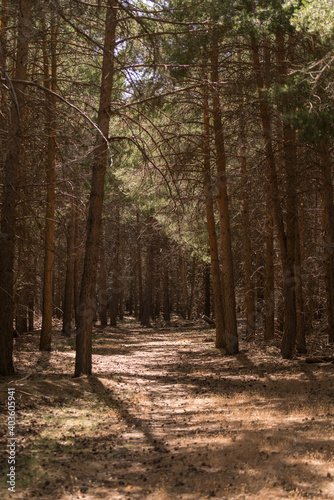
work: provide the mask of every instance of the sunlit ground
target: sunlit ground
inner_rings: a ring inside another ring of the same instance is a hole
[[[171,330],[145,329],[128,320],[121,328],[98,330],[94,335],[94,376],[73,379],[75,339],[64,339],[56,331],[53,352],[45,354],[38,353],[38,333],[19,339],[16,354],[18,375],[10,382],[16,386],[17,406],[17,480],[15,498],[93,498],[162,500],[219,498],[224,499],[334,498],[333,422],[334,410],[333,362],[309,364],[302,358],[290,361],[282,360],[276,347],[253,343],[241,342],[241,353],[235,357],[223,357],[210,340],[214,333],[204,328]],[[5,405],[7,381],[2,380],[1,404]],[[6,497],[5,476],[1,475],[1,494]],[[2,454],[1,470],[7,470],[6,455]],[[5,444],[6,428],[3,424],[2,435]]]

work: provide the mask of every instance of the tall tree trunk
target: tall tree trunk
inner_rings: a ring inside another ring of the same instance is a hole
[[[122,322],[124,319],[124,304],[125,282],[125,248],[124,243],[125,242],[121,241],[120,250],[120,282],[121,284],[119,294],[119,318]]]
[[[210,267],[207,263],[203,262],[203,285],[204,301],[203,306],[204,304],[203,312],[204,310],[204,315],[210,317],[211,311],[211,293],[210,272]],[[221,307],[223,307],[222,302],[222,296],[221,299]],[[222,290],[220,285],[220,295]],[[218,253],[217,255],[217,262],[218,260]],[[218,245],[217,248],[218,250]]]
[[[75,326],[77,331],[78,325],[78,319],[79,297],[79,216],[78,211],[77,196],[76,198],[74,208],[74,267],[74,272],[73,295],[73,304],[75,320]]]
[[[216,165],[217,167],[218,191],[218,201],[220,216],[221,244],[221,262],[223,275],[225,328],[225,339],[226,349],[228,354],[234,354],[238,353],[238,338],[236,314],[236,307],[234,281],[233,263],[230,222],[229,215],[226,171],[226,162],[223,127],[222,122],[219,87],[218,36],[213,32],[211,50],[211,71],[212,93],[213,119],[213,124],[217,157]]]
[[[296,228],[297,206],[296,202],[297,198],[297,192],[296,188],[297,178],[296,174],[297,156],[297,152],[295,132],[290,125],[290,124],[282,120],[284,147],[284,161],[286,184],[286,251],[284,274],[284,288],[285,310],[284,327],[281,350],[283,357],[288,358],[292,356],[296,341],[297,325],[296,296],[295,262],[296,244],[295,238]],[[284,35],[278,32],[277,39],[277,53],[278,67],[282,84],[286,83],[287,72],[285,56]],[[287,107],[283,112],[288,112]]]
[[[195,255],[194,254],[192,261],[191,282],[190,297],[189,306],[188,319],[191,320],[193,319],[194,307],[195,300],[196,286],[197,266],[197,260]]]
[[[99,299],[99,315],[101,326],[105,327],[107,324],[108,299],[107,280],[107,276],[105,259],[104,240],[105,239],[101,238],[100,249],[99,270],[99,274],[98,285],[99,291],[98,295]]]
[[[156,266],[154,274],[154,278],[153,295],[154,299],[153,310],[153,319],[159,319],[161,310],[161,277],[162,277],[160,264],[159,266]]]
[[[26,283],[20,291],[18,295],[16,310],[16,330],[18,334],[22,334],[28,332],[28,289]]]
[[[275,325],[275,294],[274,255],[274,236],[272,210],[270,197],[268,194],[266,204],[266,256],[265,279],[264,309],[264,340],[267,341],[274,337]]]
[[[252,282],[252,248],[250,234],[250,227],[249,204],[248,198],[249,184],[247,169],[246,146],[246,142],[244,128],[244,123],[241,124],[240,141],[240,162],[242,181],[242,235],[243,245],[244,267],[244,297],[246,321],[246,336],[249,337],[255,335],[255,321],[256,317],[255,310],[255,299],[254,288]],[[244,120],[243,115],[240,120]]]
[[[112,264],[112,286],[110,308],[110,325],[115,327],[117,324],[117,318],[119,309],[121,288],[123,285],[121,281],[120,255],[121,253],[120,226],[120,208],[118,204],[115,207],[115,221],[114,244],[114,252]]]
[[[188,294],[187,271],[185,254],[184,249],[179,249],[179,260],[180,282],[180,313],[182,318],[185,319],[187,318]]]
[[[70,222],[69,220],[67,239],[67,250],[66,271],[65,286],[63,304],[63,324],[62,333],[66,336],[70,336],[72,328],[73,309],[74,289],[74,243],[75,229],[74,216],[73,205],[71,208]]]
[[[153,230],[153,218],[150,216],[147,221],[147,235],[146,242],[147,240],[146,263],[146,276],[145,293],[143,307],[143,312],[141,318],[141,324],[144,326],[150,326],[150,320],[152,309],[152,296],[153,290],[154,268],[154,253]]]
[[[137,243],[136,248],[137,258],[136,263],[137,261],[137,266],[138,288],[138,297],[139,305],[138,318],[141,319],[143,312],[143,289],[142,266],[142,262],[141,241],[140,218],[139,211],[137,211],[136,216],[136,233]]]
[[[42,325],[40,341],[40,350],[45,351],[51,350],[52,332],[53,296],[53,274],[54,252],[54,225],[55,203],[56,167],[56,101],[55,96],[51,94],[47,94],[46,126],[48,141],[46,173],[46,184],[47,188],[46,197],[45,234],[45,249],[44,264]],[[57,75],[56,56],[56,29],[54,23],[54,17],[52,14],[51,25],[51,79],[49,68],[49,59],[46,40],[43,41],[44,77],[44,84],[46,88],[56,92],[56,79]]]
[[[168,322],[170,321],[170,310],[169,287],[169,269],[167,257],[168,249],[168,239],[165,235],[164,239],[164,243],[163,250],[164,248],[163,257],[163,287],[162,285],[163,293],[163,316],[165,321]]]
[[[302,269],[302,265],[301,242],[298,217],[296,223],[295,255],[295,272],[296,294],[296,309],[297,317],[296,348],[297,352],[305,354],[307,351],[305,329],[305,318],[304,305],[303,290]]]
[[[264,297],[264,340],[268,341],[274,337],[275,331],[275,280],[274,257],[274,231],[273,208],[270,193],[270,186],[267,184],[266,209],[266,227],[265,225],[266,243],[265,282]],[[264,81],[266,89],[270,90],[271,80],[271,58],[270,41],[266,38],[264,50]]]
[[[2,0],[1,4],[0,17],[0,38],[1,60],[1,65],[4,71],[6,70],[7,64],[7,53],[8,47],[7,32],[9,16],[9,9],[8,0]],[[2,84],[0,91],[0,164],[1,170],[5,165],[5,153],[6,149],[5,145],[6,141],[6,123],[8,120],[7,105],[7,101],[6,97],[7,91]]]
[[[323,188],[322,192],[323,196],[324,252],[325,278],[327,301],[327,313],[329,332],[329,341],[334,343],[334,211],[333,188],[331,169],[331,164],[329,146],[327,142],[322,141],[320,145],[321,168],[322,170]]]
[[[18,179],[20,160],[20,154],[22,142],[21,114],[24,100],[25,87],[24,83],[16,83],[15,87],[16,95],[16,103],[14,100],[11,107],[11,118],[5,166],[5,173],[1,215],[1,237],[2,243],[0,247],[0,375],[11,375],[14,371],[12,355],[13,349],[13,323],[14,305],[13,301],[14,283],[13,271],[14,267],[17,196]],[[18,80],[26,80],[27,76],[28,43],[30,31],[30,14],[31,0],[20,0],[19,6],[18,21],[17,51],[15,77]]]
[[[130,316],[138,317],[138,277],[137,272],[136,251],[132,257],[131,268],[130,290],[129,305],[129,312]]]
[[[261,73],[261,67],[258,49],[255,39],[253,37],[251,41],[254,71],[256,76],[263,136],[264,137],[267,168],[268,183],[270,187],[270,194],[278,236],[283,272],[284,302],[285,320],[281,351],[284,358],[291,358],[295,344],[296,334],[296,311],[295,290],[294,267],[294,255],[295,250],[294,237],[294,219],[295,215],[292,211],[295,203],[293,198],[294,190],[293,182],[295,182],[293,171],[291,173],[292,164],[292,160],[288,158],[288,154],[293,154],[295,159],[295,152],[292,141],[289,135],[290,131],[285,126],[283,132],[285,135],[285,165],[287,176],[287,235],[285,234],[282,211],[280,203],[275,159],[272,144],[271,123],[269,111],[263,92],[264,85]]]
[[[37,257],[36,252],[34,255],[31,250],[30,257],[30,262],[33,262],[33,264],[30,268],[29,273],[29,290],[28,313],[28,330],[33,332],[34,328],[34,317],[35,303],[37,283]]]
[[[94,152],[93,167],[89,209],[87,229],[86,249],[80,294],[76,351],[75,377],[84,374],[91,374],[92,368],[92,323],[95,306],[95,293],[101,229],[104,188],[108,151],[107,141],[110,121],[110,106],[113,87],[114,67],[114,56],[117,15],[117,4],[115,0],[110,0],[106,6],[105,34],[99,108],[97,124],[103,136],[98,133]]]
[[[213,286],[213,294],[216,328],[216,337],[215,344],[217,348],[222,348],[226,349],[225,328],[225,323],[223,303],[223,289],[220,277],[220,273],[218,247],[215,223],[213,197],[211,182],[210,142],[210,125],[208,96],[205,88],[203,115],[203,158],[204,180],[206,212],[211,264],[211,271]],[[210,292],[210,279],[208,272],[206,282],[209,286]],[[205,311],[210,310],[207,304],[207,293],[205,294],[206,304]]]
[[[18,241],[16,282],[14,285],[14,295],[16,298],[16,304],[15,308],[16,312],[16,333],[21,334],[28,332],[27,314],[28,312],[29,288],[29,268],[32,264],[28,261],[27,234],[24,216],[25,207],[21,206],[21,210],[18,210],[18,218],[22,217],[22,220],[17,225]],[[24,161],[23,153],[22,155],[22,161]],[[23,173],[21,172],[20,178]]]
[[[257,321],[262,321],[263,312],[265,295],[265,255],[263,255],[263,249],[265,245],[265,241],[263,236],[262,231],[257,234],[258,243],[257,244],[257,250],[255,255],[256,281],[256,301],[255,299],[257,317]]]

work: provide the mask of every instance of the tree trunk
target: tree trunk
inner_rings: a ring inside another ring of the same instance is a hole
[[[302,268],[301,241],[299,228],[298,217],[296,222],[295,259],[295,272],[296,294],[296,306],[297,322],[296,330],[297,328],[296,337],[296,348],[297,352],[305,354],[307,353],[306,341],[305,328],[305,317],[304,306],[303,291]]]
[[[136,229],[137,244],[136,248],[137,254],[137,265],[138,287],[138,298],[139,304],[138,319],[142,318],[143,310],[143,289],[142,266],[142,260],[141,243],[141,239],[140,220],[139,211],[137,211],[136,217],[136,221],[137,231]]]
[[[115,0],[111,0],[107,4],[106,12],[105,33],[99,109],[97,124],[103,136],[98,133],[94,152],[93,167],[87,230],[86,248],[79,303],[75,374],[76,378],[82,374],[91,374],[92,368],[92,323],[95,306],[95,293],[101,229],[104,187],[108,153],[108,147],[107,140],[109,131],[111,98],[113,87],[114,65],[114,55],[117,18],[117,4]]]
[[[15,83],[16,101],[11,104],[11,118],[6,158],[5,162],[4,183],[1,214],[1,238],[2,242],[0,246],[0,375],[11,375],[14,371],[12,355],[13,349],[13,323],[14,305],[13,301],[14,283],[13,273],[15,254],[15,239],[18,179],[20,160],[20,154],[22,142],[21,114],[24,100],[25,87],[24,83]],[[15,77],[18,80],[27,80],[27,66],[30,13],[31,0],[20,0],[18,19],[17,51]]]
[[[327,142],[322,141],[320,145],[321,167],[322,171],[323,189],[322,191],[323,199],[324,243],[324,257],[325,275],[327,302],[327,313],[329,332],[329,341],[334,343],[334,212],[333,189],[333,185],[331,171],[331,166],[329,146]]]
[[[193,319],[194,307],[195,300],[196,286],[197,266],[197,262],[196,257],[194,254],[192,261],[191,283],[189,307],[188,318],[190,320],[192,320]]]
[[[29,289],[28,310],[28,331],[34,331],[34,315],[35,303],[37,283],[37,257],[36,252],[34,255],[31,250],[30,257],[30,263],[34,262],[30,269],[29,274],[30,278],[29,279]]]
[[[246,336],[249,337],[255,334],[255,322],[256,318],[255,309],[255,299],[254,288],[252,284],[253,265],[252,264],[252,248],[250,234],[250,228],[249,205],[248,197],[249,185],[247,169],[246,146],[244,129],[244,125],[242,122],[240,137],[240,162],[242,181],[242,235],[243,245],[244,267],[244,298],[246,322]],[[243,116],[241,119],[244,120]]]
[[[119,318],[122,322],[124,319],[124,304],[125,282],[125,248],[124,243],[125,242],[121,241],[120,248],[120,282],[121,284],[119,294]]]
[[[29,268],[31,264],[28,259],[28,250],[26,241],[27,239],[27,234],[24,216],[24,210],[21,205],[21,210],[18,209],[18,218],[22,217],[22,219],[17,225],[18,242],[17,247],[18,248],[17,255],[17,261],[16,282],[14,285],[14,295],[16,299],[15,309],[16,313],[16,331],[19,335],[28,332],[28,324],[27,320],[29,293]],[[24,158],[22,153],[22,162],[24,162]],[[19,177],[23,177],[23,171]]]
[[[180,313],[182,318],[185,319],[187,318],[188,294],[187,271],[186,261],[184,249],[179,249],[179,260],[180,282]]]
[[[169,287],[169,269],[167,257],[168,249],[168,241],[167,237],[164,238],[163,267],[163,287],[162,285],[163,291],[163,317],[166,322],[170,322],[170,310]]]
[[[16,330],[19,335],[26,333],[28,330],[28,307],[26,303],[27,295],[26,293],[21,293],[18,300],[16,318]],[[22,292],[26,292],[25,290]]]
[[[43,287],[43,298],[42,325],[39,350],[46,351],[51,350],[52,332],[53,296],[53,274],[54,252],[54,224],[55,202],[56,168],[56,103],[55,96],[51,94],[47,94],[46,126],[48,141],[46,173],[46,184],[47,188],[46,197],[45,234],[45,249],[44,264]],[[44,84],[46,88],[56,92],[56,79],[57,75],[56,58],[56,30],[54,24],[54,17],[52,17],[51,24],[51,86],[50,83],[49,58],[48,56],[46,40],[43,40],[44,80]]]
[[[295,169],[297,164],[297,152],[295,132],[289,124],[282,120],[284,147],[284,161],[286,184],[286,241],[284,269],[284,287],[285,311],[284,328],[282,342],[281,351],[284,358],[291,358],[293,353],[296,341],[297,323],[296,300],[295,259],[296,245],[295,236],[296,228],[297,206],[296,202],[297,196],[296,186],[297,178]],[[284,38],[283,34],[279,33],[277,36],[277,41],[278,67],[280,74],[282,84],[286,82],[287,72],[285,59]],[[283,111],[288,112],[287,108]]]
[[[152,308],[153,278],[154,280],[154,255],[153,232],[153,218],[148,216],[147,225],[147,236],[146,240],[147,242],[146,265],[146,275],[145,294],[144,298],[143,311],[141,319],[141,324],[144,326],[150,326],[150,320]]]
[[[218,192],[218,201],[220,216],[221,244],[221,262],[223,277],[225,329],[225,339],[226,349],[228,354],[234,354],[238,353],[238,338],[236,314],[236,307],[234,281],[233,262],[229,213],[228,204],[227,182],[226,173],[226,163],[224,139],[219,91],[219,74],[218,51],[218,43],[217,36],[214,32],[213,36],[211,50],[211,71],[212,93],[213,117],[213,124],[217,157],[216,165],[217,167]]]
[[[204,306],[204,315],[210,317],[211,311],[211,297],[210,270],[210,266],[207,264],[203,262],[203,274],[204,274],[203,278]],[[223,307],[222,303],[221,301],[221,307]],[[221,300],[222,301],[222,297]]]
[[[99,271],[99,280],[98,284],[99,290],[98,296],[99,310],[99,316],[102,328],[103,327],[107,326],[108,299],[107,280],[107,276],[105,258],[104,244],[104,240],[105,239],[101,238],[100,248]]]
[[[79,296],[79,221],[77,200],[76,198],[74,208],[74,272],[73,295],[73,304],[75,319],[75,326],[77,331],[78,325],[78,318]]]
[[[262,128],[265,145],[265,149],[267,168],[268,183],[270,187],[270,196],[277,230],[281,256],[283,274],[284,302],[284,330],[281,348],[281,351],[284,358],[291,358],[295,344],[296,334],[296,311],[295,290],[294,267],[294,255],[295,250],[294,235],[294,220],[295,214],[293,210],[295,203],[293,196],[295,191],[293,183],[295,182],[292,162],[296,160],[294,145],[290,135],[291,131],[284,124],[283,129],[284,136],[285,168],[287,176],[287,236],[285,233],[282,212],[279,197],[278,183],[275,160],[272,143],[271,128],[271,124],[268,106],[263,94],[263,79],[261,73],[261,68],[258,49],[255,39],[251,38],[253,64],[256,77],[260,109]],[[288,158],[290,153],[293,158]]]
[[[267,341],[274,337],[275,329],[275,286],[274,263],[274,238],[273,223],[272,210],[270,196],[267,196],[266,209],[266,256],[265,279],[264,309],[264,340]]]
[[[120,299],[120,295],[122,284],[121,280],[120,257],[121,248],[120,233],[120,209],[119,205],[115,205],[115,222],[114,245],[114,252],[112,264],[112,288],[111,292],[110,313],[110,325],[115,327],[117,324],[117,318],[119,309]]]
[[[154,298],[153,313],[153,318],[155,319],[159,319],[161,310],[161,266],[157,264],[154,274],[154,279],[153,294]]]
[[[130,289],[129,304],[129,315],[132,316],[137,317],[138,315],[138,281],[137,270],[136,253],[132,256],[131,269]]]
[[[71,335],[72,325],[73,310],[74,288],[74,239],[75,227],[74,218],[73,207],[71,207],[71,211],[70,220],[68,227],[67,242],[67,252],[66,271],[65,286],[63,304],[63,325],[62,332],[64,335],[69,337]]]
[[[216,339],[215,344],[217,348],[222,348],[226,349],[225,328],[225,322],[223,305],[222,284],[220,278],[218,247],[216,232],[214,212],[213,197],[211,182],[210,147],[210,122],[208,106],[208,98],[206,89],[205,89],[203,113],[203,158],[204,180],[206,212],[211,264],[211,270],[213,286],[213,295],[215,315],[216,331]],[[207,273],[206,285],[208,283],[210,291],[210,280],[209,273]],[[209,308],[208,307],[205,307],[205,313]],[[205,298],[207,300],[207,292]]]
[[[0,168],[4,170],[5,166],[6,136],[6,124],[8,120],[7,103],[6,95],[7,90],[2,84],[0,91]],[[0,17],[0,45],[2,57],[1,58],[1,65],[5,71],[7,67],[8,34],[8,30],[9,10],[8,0],[2,0],[1,4]]]

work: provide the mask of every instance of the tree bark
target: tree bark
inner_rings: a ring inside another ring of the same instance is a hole
[[[146,276],[145,291],[143,307],[143,312],[141,318],[141,324],[144,326],[150,326],[150,321],[152,309],[152,296],[153,290],[154,268],[154,254],[153,231],[153,218],[150,216],[147,221],[147,240],[146,263]]]
[[[270,196],[267,196],[266,207],[266,252],[265,283],[264,306],[264,340],[267,341],[274,337],[275,327],[275,286],[274,263],[274,235],[273,226],[274,222],[273,220]]]
[[[255,335],[255,322],[256,318],[255,309],[255,299],[254,288],[252,282],[253,265],[252,264],[252,248],[250,234],[250,232],[249,199],[248,201],[249,182],[247,170],[246,145],[245,138],[244,125],[242,122],[240,136],[240,163],[242,182],[242,237],[243,245],[244,267],[244,298],[246,322],[246,336],[249,337]],[[245,120],[242,116],[241,121]]]
[[[137,244],[136,248],[137,256],[137,266],[138,288],[138,297],[139,305],[138,318],[141,319],[143,312],[143,288],[142,265],[142,256],[141,241],[140,218],[139,211],[137,211],[136,216],[136,225],[137,229],[136,230]]]
[[[323,215],[324,237],[324,257],[325,277],[327,301],[327,316],[329,331],[329,341],[334,343],[334,211],[333,190],[333,186],[331,170],[331,162],[328,142],[322,141],[320,145],[320,152],[323,187],[322,191],[323,201]]]
[[[77,331],[78,325],[78,319],[79,297],[79,256],[80,258],[79,251],[79,221],[78,210],[77,197],[74,206],[74,267],[74,273],[73,296],[73,305],[75,320],[75,326]]]
[[[67,242],[67,251],[66,272],[65,285],[63,305],[63,325],[62,332],[64,335],[69,337],[71,335],[72,325],[73,311],[74,289],[74,246],[75,228],[73,207],[71,207],[71,212],[70,219],[68,227]]]
[[[169,269],[167,257],[168,249],[168,239],[165,235],[164,239],[163,254],[163,287],[162,285],[163,291],[163,316],[165,321],[170,322],[170,310],[169,287]]]
[[[16,101],[11,104],[11,116],[7,154],[5,162],[5,173],[1,215],[0,273],[0,375],[11,375],[14,371],[12,355],[13,349],[13,324],[14,304],[13,300],[14,284],[14,278],[13,274],[15,254],[15,240],[18,180],[22,139],[21,114],[24,101],[25,85],[21,83],[15,83]],[[27,76],[28,45],[30,30],[30,14],[31,0],[20,0],[19,6],[18,21],[17,51],[15,77],[18,80],[26,80]]]
[[[117,324],[117,319],[119,308],[121,287],[123,286],[121,280],[120,257],[121,250],[120,229],[120,208],[118,204],[115,207],[115,221],[114,244],[114,252],[112,264],[112,285],[110,307],[110,325],[115,327]]]
[[[108,299],[107,280],[106,264],[105,259],[104,240],[105,239],[101,238],[100,248],[99,271],[99,284],[98,282],[99,291],[98,295],[99,301],[99,316],[101,324],[103,327],[107,326]]]
[[[296,184],[297,180],[295,168],[297,164],[297,152],[295,132],[292,128],[290,124],[282,120],[284,147],[284,161],[286,184],[286,241],[284,271],[284,288],[285,310],[284,327],[281,350],[282,354],[284,358],[291,358],[296,343],[297,323],[296,298],[295,262],[296,244],[296,226],[297,206],[296,202],[297,198]],[[285,84],[287,73],[285,57],[284,36],[281,32],[277,34],[277,51],[278,67],[282,84]],[[284,112],[290,111],[285,107]]]
[[[180,248],[179,253],[179,260],[180,282],[180,313],[182,318],[185,319],[187,318],[188,296],[187,270],[185,254],[184,250]]]
[[[1,4],[0,17],[0,37],[1,59],[1,65],[5,71],[7,66],[7,61],[8,39],[7,32],[9,16],[9,9],[8,0],[2,0]],[[7,102],[6,95],[7,91],[2,84],[0,91],[0,162],[1,170],[5,165],[6,123],[8,121]]]
[[[29,274],[30,275],[29,284],[29,291],[28,312],[28,330],[32,332],[34,330],[35,300],[36,296],[37,280],[37,255],[31,251],[30,256],[30,262],[33,262],[33,266],[31,266]]]
[[[267,180],[266,213],[266,225],[265,229],[266,235],[266,251],[265,274],[264,307],[264,340],[268,341],[274,337],[275,333],[275,280],[274,257],[274,231],[273,208],[270,193],[270,187]],[[269,40],[265,40],[264,57],[264,80],[266,89],[270,89],[271,81],[271,54]]]
[[[129,299],[129,308],[128,306],[129,314],[130,316],[134,315],[134,317],[138,317],[138,279],[137,272],[136,251],[132,257],[131,266],[130,290]]]
[[[294,196],[295,191],[294,186],[295,181],[293,167],[293,163],[296,159],[295,151],[291,134],[292,129],[288,128],[287,124],[283,124],[284,143],[285,165],[287,184],[287,235],[285,233],[282,210],[280,205],[278,184],[276,166],[272,143],[271,124],[269,109],[263,94],[264,87],[258,49],[255,39],[251,37],[253,63],[257,86],[263,135],[265,144],[265,149],[267,168],[268,183],[270,187],[270,192],[271,200],[278,236],[281,258],[283,274],[284,302],[284,329],[281,347],[282,356],[287,359],[292,357],[295,344],[296,334],[296,312],[295,289],[294,266],[295,245],[294,234],[294,219],[295,215],[294,210],[295,205]]]
[[[218,195],[218,201],[220,216],[221,244],[221,263],[223,276],[225,329],[225,339],[226,349],[228,354],[234,354],[238,353],[238,338],[236,314],[236,307],[234,281],[233,262],[228,201],[226,169],[226,162],[224,138],[219,91],[218,39],[215,33],[213,32],[211,48],[211,71],[213,118],[213,124],[217,157],[216,165],[217,169]]]
[[[191,283],[190,295],[189,308],[188,319],[191,320],[193,319],[194,309],[195,300],[196,288],[197,267],[197,260],[195,255],[194,254],[192,261]]]
[[[208,96],[205,89],[203,113],[203,166],[206,212],[211,264],[211,270],[213,286],[213,295],[216,325],[216,337],[215,344],[217,348],[222,348],[226,349],[225,323],[223,303],[222,284],[220,278],[220,273],[218,247],[215,223],[213,197],[211,182],[210,147],[210,125]],[[206,286],[208,281],[210,292],[210,282],[209,273],[206,273]],[[207,289],[206,287],[205,302],[206,302],[205,313],[208,311],[207,302]]]
[[[205,315],[209,317],[210,317],[211,311],[211,294],[210,273],[210,267],[207,263],[203,262],[203,289],[204,299],[203,303],[204,307],[203,310]],[[221,303],[221,307],[223,307],[222,302]]]
[[[120,277],[120,282],[121,284],[119,294],[119,318],[122,322],[124,319],[124,304],[125,282],[125,249],[124,242],[122,239],[120,246],[120,269],[119,273]]]
[[[113,89],[115,40],[117,19],[117,4],[115,0],[111,0],[107,4],[106,12],[105,33],[100,98],[97,124],[103,135],[98,134],[95,147],[94,156],[87,230],[86,247],[79,303],[76,353],[75,376],[77,377],[83,374],[91,374],[92,368],[92,323],[95,306],[95,294],[99,248],[101,229],[105,176],[107,164],[108,150],[107,140],[109,131],[111,98]]]
[[[47,155],[46,176],[46,204],[45,227],[45,253],[44,260],[43,293],[42,325],[39,350],[46,351],[51,351],[52,331],[53,299],[53,275],[54,253],[54,229],[55,199],[56,171],[56,103],[55,96],[51,94],[47,94],[46,126],[48,141]],[[56,56],[56,30],[54,24],[54,15],[51,20],[51,77],[50,79],[49,62],[46,40],[43,41],[43,48],[44,84],[46,88],[56,92],[56,79],[57,75]]]
[[[16,303],[15,307],[16,313],[16,331],[19,335],[28,332],[28,318],[27,314],[28,312],[29,290],[29,268],[31,267],[31,263],[28,258],[28,249],[26,241],[27,239],[27,230],[24,218],[25,207],[21,206],[21,210],[18,210],[18,218],[22,217],[22,220],[17,225],[18,244],[17,259],[16,283],[14,285],[14,295],[16,298]],[[24,177],[21,170],[20,178]],[[22,162],[24,162],[24,156],[22,153]]]
[[[301,241],[299,228],[298,217],[296,222],[295,257],[295,265],[296,269],[295,273],[296,293],[296,306],[297,322],[296,330],[297,328],[296,337],[296,348],[297,352],[305,354],[307,351],[306,341],[305,326],[305,316],[304,305],[303,290],[302,267]]]

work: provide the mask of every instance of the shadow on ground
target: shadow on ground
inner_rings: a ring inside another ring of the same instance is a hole
[[[17,408],[17,486],[15,498],[58,498],[163,499],[250,498],[333,498],[333,415],[334,385],[332,364],[309,365],[302,360],[285,361],[263,349],[242,345],[243,352],[235,357],[223,357],[206,339],[209,333],[200,329],[181,331],[143,329],[132,323],[116,330],[108,328],[94,335],[94,376],[72,379],[74,357],[72,340],[56,335],[54,351],[43,357],[34,350],[34,337],[28,338],[26,349],[23,340],[18,360],[30,359],[28,374],[22,371],[9,383],[16,386]],[[8,380],[1,379],[1,408],[5,416]],[[2,454],[0,464],[1,470],[7,470],[6,455]],[[6,426],[2,426],[1,445],[6,443]],[[2,476],[1,490],[6,498],[6,484]]]

